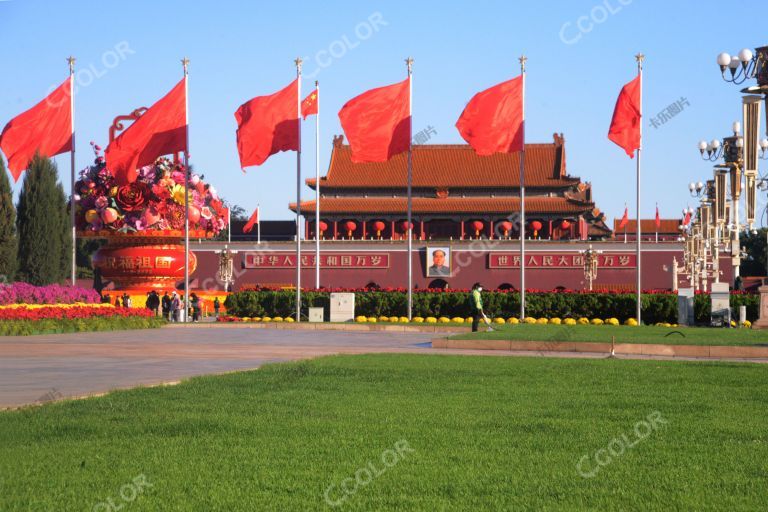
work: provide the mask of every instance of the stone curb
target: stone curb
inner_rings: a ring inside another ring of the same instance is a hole
[[[725,358],[754,359],[768,359],[768,347],[729,346],[678,345],[617,343],[614,347],[614,353],[618,355],[637,355],[679,357],[710,358],[718,359]],[[443,338],[432,339],[432,348],[439,349],[496,350],[513,351],[562,352],[574,352],[611,353],[611,343],[573,342],[549,342],[498,340],[459,340]]]
[[[471,327],[428,325],[401,325],[350,323],[309,323],[305,322],[299,323],[276,323],[219,322],[215,323],[175,324],[168,324],[162,328],[209,328],[213,329],[231,327],[258,329],[307,330],[328,330],[370,332],[382,332],[449,333],[468,333]]]

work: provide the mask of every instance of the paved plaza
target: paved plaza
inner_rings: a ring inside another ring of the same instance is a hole
[[[452,354],[498,356],[543,356],[541,352],[520,351],[432,349],[431,342],[436,333],[355,332],[328,330],[255,329],[241,326],[170,326],[159,330],[80,333],[0,338],[0,407],[4,408],[45,402],[54,399],[85,396],[136,386],[172,383],[194,376],[257,368],[266,363],[303,359],[335,354],[394,353]],[[548,357],[603,358],[603,353],[547,352]],[[635,356],[639,359],[669,359],[660,357]]]

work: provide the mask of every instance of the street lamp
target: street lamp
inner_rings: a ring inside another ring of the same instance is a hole
[[[730,163],[738,161],[741,157],[741,155],[744,144],[743,136],[741,134],[741,123],[735,120],[732,124],[733,136],[723,138],[723,140],[713,139],[710,143],[702,139],[697,145],[703,160],[714,162],[724,157],[726,162]]]
[[[742,49],[738,55],[731,55],[725,52],[719,54],[716,59],[721,71],[722,78],[727,82],[739,85],[749,79],[758,78],[758,83],[762,75],[767,72],[768,64],[768,47],[756,48],[755,53],[751,50],[747,48]],[[729,72],[727,75],[726,68]]]
[[[592,245],[590,244],[588,249],[582,251],[584,264],[584,275],[588,282],[588,288],[591,292],[593,289],[593,282],[597,277],[599,262],[599,256],[604,251],[593,249]]]
[[[689,191],[692,197],[699,198],[704,192],[705,184],[700,181],[698,182],[691,182],[689,185]],[[702,141],[705,145],[708,143]],[[684,209],[684,214],[686,213]]]
[[[237,251],[230,251],[226,243],[223,251],[215,251],[216,254],[219,254],[219,263],[216,275],[217,280],[223,283],[226,291],[230,291],[230,286],[234,281],[233,277],[234,273],[234,260],[233,255],[237,253]]]

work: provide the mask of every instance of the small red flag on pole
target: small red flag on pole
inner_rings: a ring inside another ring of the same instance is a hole
[[[243,228],[243,233],[247,234],[251,232],[254,226],[259,223],[259,208],[258,206],[254,211],[249,219]]]
[[[309,116],[318,114],[318,89],[316,88],[302,101],[301,108],[301,113],[304,120]]]

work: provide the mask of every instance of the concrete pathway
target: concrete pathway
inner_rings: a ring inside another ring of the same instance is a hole
[[[355,354],[381,352],[395,352],[500,356],[531,356],[597,358],[607,357],[604,353],[505,351],[433,349],[430,343],[435,333],[360,332],[270,329],[251,329],[237,326],[209,328],[194,326],[176,326],[152,330],[65,334],[16,337],[0,337],[0,408],[40,403],[55,399],[104,393],[116,389],[175,382],[192,376],[256,368],[266,363],[301,359],[333,354]],[[652,359],[645,355],[636,359]]]

